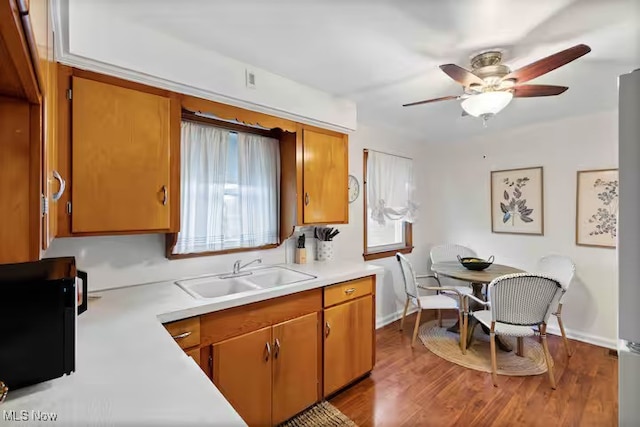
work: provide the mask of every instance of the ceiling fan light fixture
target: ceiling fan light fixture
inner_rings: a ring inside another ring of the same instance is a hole
[[[461,107],[470,115],[477,117],[490,117],[498,113],[509,104],[513,97],[513,93],[509,91],[495,91],[493,92],[486,92],[471,96],[461,103]]]

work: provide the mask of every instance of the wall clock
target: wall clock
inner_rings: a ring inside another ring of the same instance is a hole
[[[360,190],[360,185],[356,177],[352,175],[348,175],[348,187],[349,203],[353,202],[358,198]]]

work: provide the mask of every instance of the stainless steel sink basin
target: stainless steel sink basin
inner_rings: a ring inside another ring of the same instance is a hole
[[[176,281],[176,284],[192,296],[199,299],[208,299],[221,297],[240,293],[272,288],[313,279],[317,277],[283,267],[276,266],[270,267],[257,268],[243,271],[238,275],[231,277],[228,274],[224,275],[212,276]]]
[[[219,277],[206,277],[208,278],[190,279],[175,282],[177,285],[196,298],[213,298],[249,291],[254,291],[262,288],[239,278],[228,278],[224,279]]]
[[[316,278],[315,276],[281,267],[271,267],[254,271],[252,275],[244,277],[246,280],[262,288],[271,288],[277,286],[285,285]]]

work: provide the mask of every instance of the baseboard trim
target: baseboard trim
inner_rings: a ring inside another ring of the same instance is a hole
[[[617,350],[617,341],[583,332],[564,328],[568,338],[605,348]],[[401,318],[402,314],[402,310],[380,317],[376,317],[376,329],[379,329]],[[559,328],[553,325],[549,325],[547,329],[548,333],[559,336],[561,335]],[[417,311],[414,307],[408,314]]]
[[[581,331],[577,331],[565,328],[565,330],[567,337],[574,340],[583,342],[605,348],[617,350],[617,340],[610,339],[603,337],[598,336]],[[550,325],[547,328],[547,332],[554,335],[561,336],[561,333],[558,326]]]

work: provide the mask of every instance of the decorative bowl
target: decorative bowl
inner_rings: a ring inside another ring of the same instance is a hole
[[[461,258],[458,254],[458,259],[461,264],[466,268],[470,270],[479,271],[483,270],[487,268],[492,264],[494,260],[494,255],[490,256],[488,260],[483,259],[475,257],[467,257]]]

